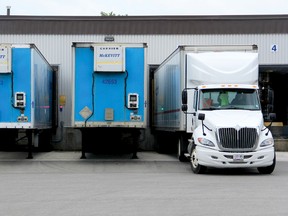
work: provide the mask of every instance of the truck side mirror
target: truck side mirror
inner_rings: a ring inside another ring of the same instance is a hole
[[[187,90],[183,90],[182,93],[182,104],[187,104]],[[182,109],[183,111],[183,108]]]
[[[183,112],[185,112],[189,109],[188,108],[187,104],[183,104],[182,107],[181,107]]]
[[[204,119],[205,121],[205,114],[203,113],[199,113],[198,118],[198,119],[203,121]]]

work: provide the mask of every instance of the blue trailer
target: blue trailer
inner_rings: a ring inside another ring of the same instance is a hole
[[[146,128],[147,124],[147,119],[148,75],[146,61],[146,51],[147,45],[144,43],[90,43],[85,42],[81,43],[73,43],[72,47],[73,51],[73,77],[74,83],[73,90],[72,127],[82,130],[82,154],[81,158],[85,158],[86,144],[89,143],[95,146],[100,144],[96,144],[96,136],[98,141],[103,140],[108,150],[113,151],[114,148],[121,148],[120,143],[127,138],[132,137],[133,147],[133,158],[137,157],[136,153],[140,135],[142,130]]]
[[[39,143],[39,134],[45,135],[47,130],[52,131],[57,124],[55,111],[55,77],[54,70],[34,44],[0,44],[0,96],[1,100],[0,105],[0,125],[1,141],[3,145],[14,145],[19,139],[24,137],[19,137],[20,132],[25,134],[28,141],[29,151],[28,158],[32,158],[31,148],[34,144],[37,147]],[[43,138],[43,142],[47,143],[47,137]]]

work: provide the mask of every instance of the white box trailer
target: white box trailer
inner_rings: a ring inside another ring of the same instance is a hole
[[[154,72],[154,87],[153,100],[154,104],[153,117],[153,125],[158,146],[164,148],[170,142],[177,142],[179,160],[184,162],[186,154],[191,162],[193,172],[198,173],[204,172],[207,167],[231,168],[242,167],[257,167],[260,173],[272,173],[275,166],[275,153],[273,137],[270,130],[264,124],[258,91],[258,51],[256,45],[201,46],[186,46],[178,47]],[[239,96],[245,99],[241,103],[236,101]]]

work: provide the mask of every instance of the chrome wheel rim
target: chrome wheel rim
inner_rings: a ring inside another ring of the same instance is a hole
[[[195,148],[192,152],[191,157],[191,161],[193,168],[197,168],[198,166],[198,161],[197,156]]]

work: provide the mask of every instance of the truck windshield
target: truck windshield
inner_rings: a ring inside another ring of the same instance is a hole
[[[258,96],[257,90],[253,89],[202,89],[201,91],[200,89],[198,108],[201,110],[206,110],[233,109],[256,110],[260,110],[260,104]]]

